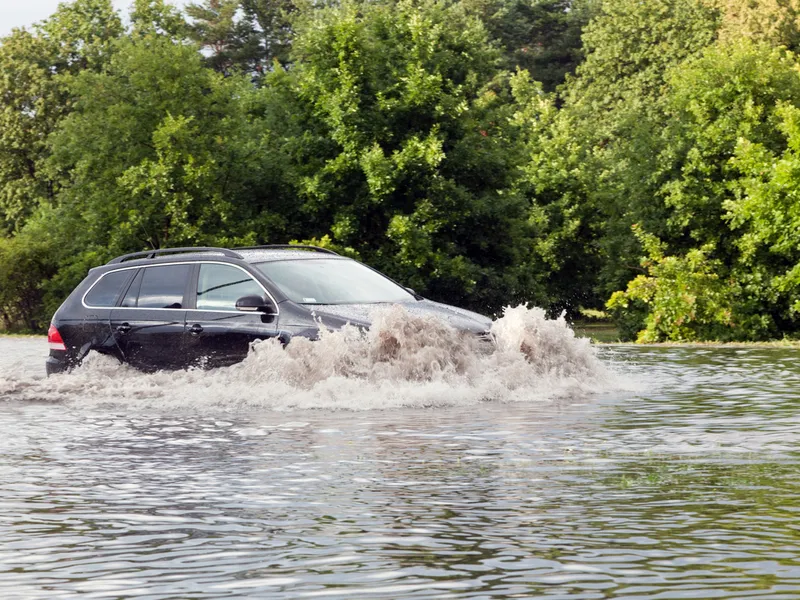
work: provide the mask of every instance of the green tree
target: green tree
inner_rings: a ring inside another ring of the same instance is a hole
[[[245,78],[224,77],[204,66],[202,57],[195,49],[159,35],[123,40],[103,73],[84,72],[73,80],[71,90],[79,100],[73,113],[63,121],[50,140],[52,150],[51,169],[61,174],[63,188],[59,198],[59,218],[76,233],[65,241],[62,254],[65,276],[52,284],[62,291],[74,283],[71,264],[84,264],[87,255],[94,262],[122,252],[152,247],[214,243],[227,244],[252,242],[257,237],[268,238],[283,229],[279,213],[281,168],[270,149],[268,135],[248,117],[246,107],[255,91]]]
[[[254,60],[254,69],[262,74],[270,70],[276,61],[286,67],[290,61],[290,53],[294,32],[291,22],[298,9],[294,0],[242,0],[242,8],[246,19],[251,23],[254,36],[258,40],[257,49],[258,60]]]
[[[588,201],[593,191],[584,186],[592,179],[586,175],[592,160],[586,147],[575,134],[575,125],[566,111],[557,110],[553,97],[542,93],[539,86],[525,77],[523,71],[512,80],[515,102],[515,111],[512,121],[524,134],[523,162],[514,188],[527,199],[530,207],[528,221],[530,239],[520,240],[516,243],[532,244],[533,254],[525,269],[537,274],[539,283],[536,298],[555,312],[566,310],[574,317],[580,307],[600,305],[594,289],[601,258],[597,241],[602,232],[603,221],[598,218],[596,207]]]
[[[163,0],[134,0],[130,13],[131,29],[130,34],[135,37],[150,35],[166,36],[176,41],[185,39],[189,33],[189,26],[181,13],[177,8]]]
[[[468,15],[460,5],[433,1],[402,3],[351,4],[310,11],[301,16],[293,48],[293,68],[288,73],[277,72],[267,79],[265,93],[272,94],[281,86],[294,115],[286,120],[289,133],[277,136],[296,140],[288,151],[297,170],[297,195],[301,199],[306,237],[329,236],[333,243],[356,249],[367,260],[423,293],[493,311],[503,303],[530,297],[534,274],[522,266],[530,262],[531,244],[523,242],[529,234],[528,201],[513,188],[525,143],[519,127],[511,122],[515,104],[507,75],[498,75],[499,54],[489,43],[482,22]]]
[[[50,313],[45,308],[45,296],[44,283],[54,276],[58,268],[53,258],[57,242],[48,230],[29,224],[21,234],[8,238],[0,237],[0,326],[6,330],[20,329],[30,331],[40,331],[48,325]]]
[[[665,255],[666,245],[654,236],[634,227],[634,231],[649,256],[641,262],[647,274],[639,275],[628,283],[627,290],[615,292],[607,303],[608,308],[622,317],[622,321],[631,316],[643,316],[643,327],[637,334],[636,341],[648,343],[665,341],[688,342],[702,340],[727,340],[747,337],[748,332],[736,326],[734,315],[735,296],[738,290],[733,280],[725,280],[718,275],[723,268],[720,262],[709,258],[714,248],[710,244],[689,250],[684,256]],[[633,329],[638,329],[640,324],[632,322]]]
[[[254,69],[254,63],[259,60],[258,42],[251,22],[240,17],[241,0],[206,0],[201,4],[190,3],[185,7],[186,13],[190,18],[189,35],[203,49],[208,52],[207,61],[212,68],[224,74],[231,74],[235,69],[251,73]]]
[[[631,234],[631,224],[642,223],[653,235],[663,236],[669,209],[653,198],[662,182],[659,172],[660,132],[668,121],[665,116],[665,97],[669,86],[667,78],[672,69],[714,42],[719,20],[718,12],[700,0],[656,0],[649,2],[634,0],[607,0],[602,3],[601,10],[584,29],[583,39],[585,59],[563,87],[564,108],[559,116],[565,147],[580,162],[573,168],[571,180],[563,180],[562,188],[576,198],[571,202],[578,206],[590,228],[583,236],[595,257],[590,285],[595,289],[593,305],[600,306],[610,293],[624,286],[641,269],[636,258],[641,252],[640,242]]]
[[[528,71],[534,80],[541,82],[546,91],[552,91],[565,80],[567,74],[572,74],[583,58],[581,35],[584,28],[599,10],[601,0],[462,0],[462,4],[471,12],[479,16],[484,23],[491,37],[499,43],[503,51],[505,67],[510,70],[522,69]]]
[[[78,0],[71,4],[61,4],[53,16],[33,26],[32,31],[15,30],[0,43],[0,233],[18,230],[40,204],[53,201],[57,188],[55,183],[42,169],[48,155],[47,137],[71,109],[73,99],[67,88],[65,77],[86,70],[100,70],[108,60],[113,48],[112,42],[122,34],[122,25],[109,0]]]
[[[730,183],[739,176],[730,159],[740,138],[764,144],[773,149],[784,149],[787,143],[778,126],[780,119],[776,111],[780,103],[800,103],[800,84],[794,56],[768,46],[744,41],[736,44],[710,47],[702,56],[675,69],[670,78],[671,88],[668,95],[667,122],[661,132],[663,143],[659,156],[661,183],[658,196],[671,211],[667,222],[675,240],[683,240],[688,244],[713,242],[724,253],[731,245],[730,229],[722,221],[724,202],[732,197]]]
[[[783,46],[796,51],[800,46],[800,1],[796,0],[708,0],[711,5],[719,8],[722,16],[719,38],[725,43],[736,42],[744,38],[761,42],[766,42],[773,46]]]
[[[577,68],[577,76],[571,80],[566,92],[567,101],[573,111],[579,111],[595,125],[601,127],[593,139],[607,144],[621,125],[625,125],[628,118],[638,119],[639,112],[650,104],[656,104],[663,94],[666,86],[666,73],[674,66],[699,53],[714,42],[719,24],[719,13],[701,0],[604,0],[601,11],[585,28],[583,38],[586,60]]]
[[[204,0],[200,3],[190,3],[185,10],[190,19],[189,36],[203,48],[210,66],[220,72],[228,74],[235,71],[248,74],[257,82],[277,64],[287,67],[293,35],[291,20],[297,9],[294,0]],[[307,9],[313,11],[314,5],[308,4]]]
[[[787,142],[781,151],[772,144],[755,142],[742,138],[738,140],[732,166],[743,175],[732,184],[737,195],[725,201],[726,218],[730,224],[735,245],[742,252],[739,261],[740,270],[760,273],[765,299],[774,313],[777,307],[783,311],[776,317],[783,321],[783,331],[797,329],[796,319],[800,313],[800,107],[782,101],[777,108],[775,125]]]
[[[792,218],[774,201],[768,213],[770,195],[756,184],[770,171],[768,160],[776,160],[784,154],[788,159],[786,107],[800,105],[800,78],[795,57],[785,51],[747,41],[711,46],[700,56],[675,68],[668,78],[670,86],[665,96],[665,120],[652,122],[640,145],[651,149],[652,157],[649,163],[630,166],[631,190],[639,177],[650,182],[651,203],[659,210],[648,210],[644,203],[631,205],[626,216],[650,232],[656,227],[668,256],[687,256],[701,249],[715,265],[716,274],[734,279],[739,287],[733,301],[733,318],[741,336],[756,339],[797,329],[789,309],[794,291],[785,276],[795,263],[793,254],[777,250],[767,241]],[[766,227],[770,220],[776,223],[777,230]],[[765,204],[755,209],[755,197]]]

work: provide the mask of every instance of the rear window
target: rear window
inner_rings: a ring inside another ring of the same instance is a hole
[[[117,300],[133,274],[132,270],[113,271],[105,274],[100,278],[86,295],[84,301],[87,306],[98,307],[112,307],[116,305]]]

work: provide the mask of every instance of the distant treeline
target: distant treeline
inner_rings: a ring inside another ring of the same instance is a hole
[[[508,304],[527,302],[576,315],[581,308],[608,310],[628,338],[659,340],[753,340],[799,336],[800,325],[800,126],[800,0],[205,0],[179,10],[161,0],[136,0],[125,20],[108,0],[81,0],[63,4],[49,19],[0,39],[0,326],[42,330],[53,311],[89,268],[125,252],[169,246],[302,242],[320,244],[363,260],[427,296],[492,314]]]

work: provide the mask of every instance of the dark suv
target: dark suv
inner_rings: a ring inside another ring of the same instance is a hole
[[[291,245],[231,249],[219,248],[175,248],[127,254],[93,269],[54,314],[48,336],[50,355],[46,364],[48,374],[65,371],[79,364],[90,350],[111,355],[142,370],[177,369],[200,365],[209,368],[230,365],[245,358],[253,341],[277,337],[284,345],[297,335],[315,339],[321,327],[337,329],[348,323],[360,327],[369,327],[371,309],[380,304],[402,304],[411,312],[437,315],[456,328],[487,337],[491,321],[482,315],[425,299],[365,265],[322,248]]]

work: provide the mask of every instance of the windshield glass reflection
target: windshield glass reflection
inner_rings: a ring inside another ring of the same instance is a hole
[[[285,295],[295,302],[302,304],[392,303],[414,301],[414,296],[397,284],[369,268],[353,260],[337,258],[288,260],[257,263],[257,267],[278,286]]]

